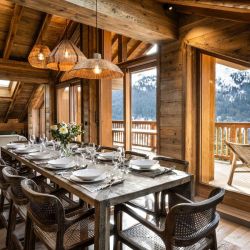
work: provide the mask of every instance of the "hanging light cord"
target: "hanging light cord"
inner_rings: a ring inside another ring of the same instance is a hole
[[[96,53],[100,52],[99,51],[98,46],[99,48],[98,43],[98,12],[97,14],[98,10],[98,5],[97,4],[98,0],[96,0]]]

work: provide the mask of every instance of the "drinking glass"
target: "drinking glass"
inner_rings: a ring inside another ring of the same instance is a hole
[[[32,147],[34,145],[35,139],[35,135],[30,135],[29,138],[30,143],[31,141]]]

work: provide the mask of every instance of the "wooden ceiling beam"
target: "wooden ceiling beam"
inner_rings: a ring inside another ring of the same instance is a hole
[[[3,53],[3,57],[4,59],[8,59],[10,55],[12,47],[13,47],[15,37],[17,30],[18,25],[20,21],[23,9],[23,7],[16,4],[15,5],[13,12],[13,15],[11,21],[9,30],[5,45]]]
[[[142,56],[154,46],[151,44],[146,44],[144,49],[141,50],[141,52]]]
[[[44,84],[48,83],[50,77],[50,73],[48,70],[44,70],[31,67],[29,63],[27,62],[23,62],[12,60],[10,60],[0,59],[0,79],[4,79],[14,81],[19,81],[35,83],[40,84],[44,83]]]
[[[12,98],[10,97],[0,97],[0,102],[11,102],[12,100]]]
[[[122,1],[118,0],[104,0],[99,2],[98,7],[98,27],[104,30],[115,32],[135,39],[151,42],[157,42],[170,39],[177,39],[177,21],[172,16],[167,14],[162,5],[152,0],[143,1],[139,0],[126,0]],[[95,26],[96,17],[95,13],[96,11],[95,0],[84,1],[74,0],[56,0],[52,1],[46,0],[13,0],[14,2],[27,7],[55,15],[61,16],[71,20],[91,26]]]
[[[137,48],[144,43],[141,41],[136,41],[136,42],[130,49],[127,54],[127,59],[130,60],[134,58],[136,53]]]
[[[23,111],[20,115],[19,120],[19,122],[23,122],[23,121],[25,118],[27,114],[29,105],[30,105],[31,101],[32,101],[38,87],[39,86],[34,86],[31,94],[27,102]]]
[[[39,33],[34,44],[34,45],[37,44],[42,43],[44,38],[44,36],[46,33],[49,26],[51,22],[52,16],[51,14],[45,14],[45,16],[42,23]]]
[[[204,16],[209,16],[219,18],[232,20],[246,22],[250,22],[250,5],[249,0],[241,0],[237,1],[229,0],[222,1],[214,0],[198,0],[200,1],[194,0],[157,0],[158,2],[167,4],[173,6],[176,11],[188,14],[192,14]]]
[[[9,115],[13,110],[17,96],[20,94],[22,87],[22,83],[20,82],[18,82],[12,97],[12,99],[10,103],[9,107],[5,115],[4,122],[6,123],[8,121],[8,117]]]
[[[118,34],[115,34],[113,38],[112,39],[112,46],[118,39]]]
[[[128,38],[121,35],[118,35],[118,63],[121,62],[126,61],[127,59],[127,44],[129,40],[128,39]]]
[[[127,45],[132,39],[127,37],[121,36],[123,37],[122,39],[124,44],[122,49],[125,56],[125,49],[126,51],[126,55],[127,53]],[[119,44],[119,40],[118,38],[118,42],[117,51],[116,49],[112,56],[112,62],[115,61],[116,61],[116,57],[117,59],[119,53],[119,46],[122,46],[120,45]],[[127,59],[127,54],[126,57]],[[125,45],[126,43],[126,47]],[[120,50],[120,54],[121,52]],[[118,58],[117,61],[118,60],[119,60]],[[121,50],[121,48],[120,49]]]

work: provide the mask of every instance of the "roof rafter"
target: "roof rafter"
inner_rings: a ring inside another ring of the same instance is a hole
[[[135,56],[137,48],[143,44],[143,42],[141,41],[136,41],[136,42],[130,49],[127,54],[128,60],[133,59]]]
[[[4,59],[8,59],[10,55],[12,47],[13,47],[14,41],[18,26],[19,23],[22,15],[23,9],[23,7],[16,4],[15,5],[13,12],[13,15],[11,21],[9,30],[5,45],[4,51],[3,53],[3,57]]]
[[[20,82],[18,82],[15,90],[13,94],[13,96],[8,109],[5,115],[4,122],[6,123],[8,121],[8,117],[9,115],[12,111],[14,107],[15,102],[17,97],[20,93],[22,88],[22,83]]]

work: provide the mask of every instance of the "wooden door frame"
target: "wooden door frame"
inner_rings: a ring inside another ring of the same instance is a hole
[[[200,107],[201,99],[201,54],[205,54],[222,59],[234,62],[237,60],[231,60],[223,56],[197,49],[193,48],[195,51],[195,61],[193,61],[195,68],[196,76],[193,80],[193,84],[195,84],[196,88],[196,107],[194,107],[196,110],[196,122],[197,122],[196,139],[197,148],[196,153],[196,178],[195,182],[196,190],[196,194],[202,197],[207,197],[214,187],[211,185],[200,182],[201,168],[201,129],[201,105]],[[223,202],[224,204],[249,212],[250,208],[250,195],[237,192],[230,191],[225,189],[225,196]]]

